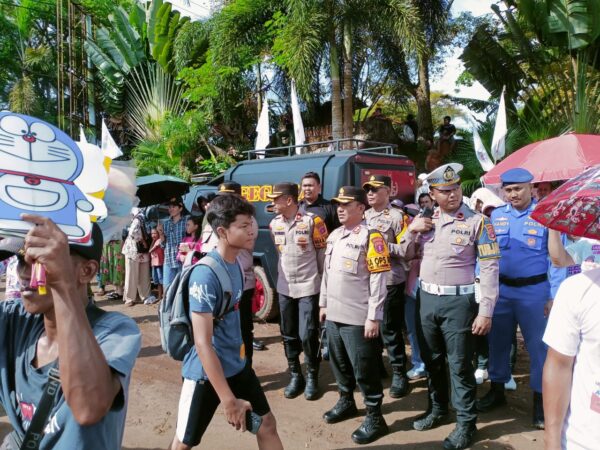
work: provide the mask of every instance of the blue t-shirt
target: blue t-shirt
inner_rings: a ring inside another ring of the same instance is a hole
[[[111,409],[101,421],[91,426],[82,426],[77,423],[73,416],[62,392],[57,400],[49,418],[39,450],[114,450],[120,449],[124,430],[127,405],[127,394],[132,369],[141,346],[140,330],[132,319],[122,314],[114,312],[105,312],[95,325],[93,332],[109,366],[119,375],[123,392],[116,397]],[[53,363],[36,369],[32,364],[35,356],[37,342],[44,330],[43,316],[28,314],[20,301],[8,301],[0,303],[0,400],[14,429],[23,437],[30,424],[48,378],[48,373]]]
[[[225,315],[216,325],[213,330],[212,344],[220,362],[226,378],[233,376],[241,372],[245,365],[245,351],[241,334],[239,308],[243,287],[243,278],[240,266],[237,262],[228,263],[215,251],[208,253],[225,267],[231,278],[234,296],[233,301],[234,309]],[[198,265],[193,270],[190,277],[188,286],[189,290],[190,312],[195,313],[212,313],[216,305],[222,302],[222,289],[217,277],[208,266]],[[182,369],[182,376],[187,379],[198,381],[208,379],[194,345],[190,350],[184,359]]]

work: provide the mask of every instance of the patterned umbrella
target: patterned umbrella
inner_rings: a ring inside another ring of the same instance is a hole
[[[581,236],[600,240],[600,164],[587,170],[580,175],[568,181],[538,203],[532,215],[535,220],[548,227],[575,236]]]

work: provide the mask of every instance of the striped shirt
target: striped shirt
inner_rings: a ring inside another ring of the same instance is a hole
[[[183,240],[186,234],[185,228],[188,216],[183,216],[176,224],[170,217],[163,225],[165,240],[163,244],[165,249],[164,256],[164,265],[172,267],[176,267],[180,264],[176,259],[179,245]]]

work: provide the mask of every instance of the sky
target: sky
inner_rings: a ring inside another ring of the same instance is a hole
[[[480,99],[485,100],[489,99],[489,94],[485,88],[480,84],[476,82],[470,87],[457,87],[455,82],[464,69],[459,57],[462,52],[462,48],[457,47],[449,55],[446,61],[446,69],[442,75],[436,79],[432,80],[431,85],[432,90],[439,91],[459,97]],[[176,10],[177,8],[183,14],[192,17],[192,19],[199,19],[210,14],[210,0],[170,0]],[[475,17],[486,14],[491,13],[490,5],[495,2],[492,0],[454,0],[452,8],[452,14],[457,15],[464,11],[471,12]]]
[[[446,69],[441,77],[432,81],[431,86],[432,90],[439,91],[459,97],[480,99],[485,100],[489,99],[489,94],[485,88],[476,81],[472,87],[460,87],[457,92],[456,80],[464,69],[463,65],[459,58],[463,48],[455,48],[446,61]],[[493,1],[489,0],[455,0],[452,7],[452,11],[453,15],[457,15],[463,12],[471,12],[475,17],[493,12],[489,9]]]

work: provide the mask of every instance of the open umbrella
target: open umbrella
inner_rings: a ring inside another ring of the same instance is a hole
[[[509,169],[520,167],[529,170],[534,176],[533,182],[567,180],[580,174],[588,168],[600,163],[600,135],[566,134],[558,137],[530,144],[513,153],[499,163],[482,178],[486,185],[501,184],[500,175]]]
[[[533,219],[548,227],[575,236],[581,236],[600,240],[600,165],[597,165],[573,179],[566,182],[537,204],[532,214]]]
[[[182,179],[168,175],[160,175],[156,174],[137,178],[136,182],[137,188],[137,196],[141,200],[138,206],[143,207],[166,202],[171,198],[181,196],[189,191],[189,183]]]

